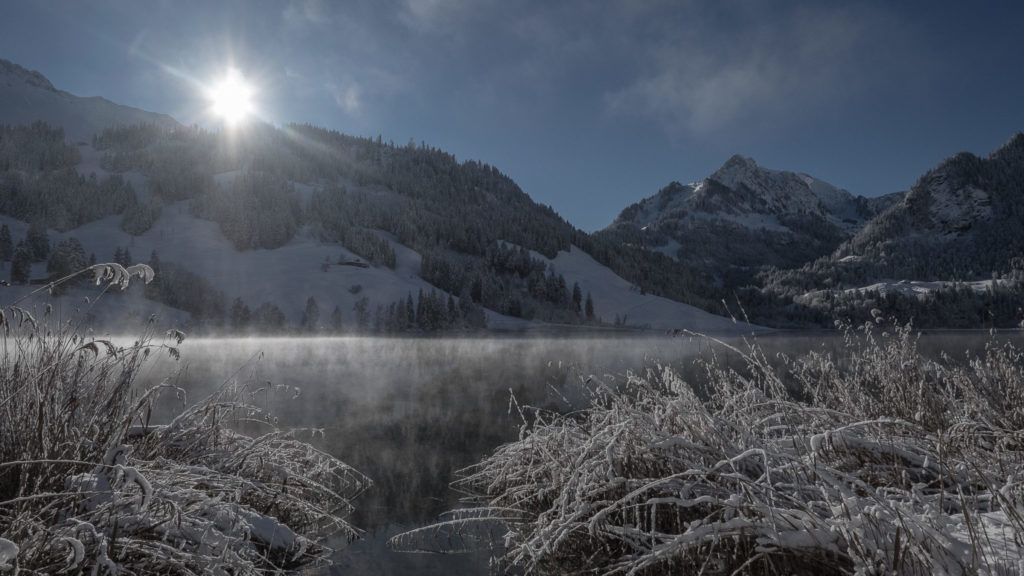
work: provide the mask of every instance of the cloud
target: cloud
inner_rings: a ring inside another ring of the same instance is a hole
[[[328,83],[326,87],[338,107],[349,115],[354,115],[358,113],[362,107],[361,94],[362,90],[357,83],[352,82],[345,85],[340,85],[333,83]]]
[[[643,54],[648,60],[642,72],[621,88],[605,93],[605,106],[614,113],[646,116],[665,125],[666,130],[683,130],[699,135],[748,122],[783,121],[855,97],[882,84],[895,72],[892,63],[884,63],[887,52],[894,60],[907,51],[903,45],[893,50],[894,39],[906,32],[892,16],[878,9],[856,8],[822,8],[814,6],[794,9],[782,14],[745,14],[733,18],[699,19],[691,28],[682,30],[672,41],[649,44]]]
[[[438,35],[458,33],[462,33],[464,24],[472,15],[489,11],[489,2],[485,0],[403,0],[398,16],[399,20],[407,27],[418,32]]]
[[[731,62],[720,62],[712,58],[690,57],[667,62],[656,74],[643,77],[627,88],[607,96],[606,103],[612,111],[653,116],[676,127],[682,126],[692,132],[705,133],[742,116],[752,107],[776,97],[781,89],[778,67],[775,63],[757,57]]]
[[[309,25],[323,26],[331,23],[331,18],[327,7],[322,0],[291,0],[282,12],[282,17],[286,25],[291,28],[300,28]]]

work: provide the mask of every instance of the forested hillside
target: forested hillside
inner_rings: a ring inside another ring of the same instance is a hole
[[[438,331],[483,328],[489,311],[509,318],[571,324],[598,324],[610,321],[579,280],[567,280],[552,261],[575,246],[628,282],[637,294],[662,296],[722,315],[745,313],[756,323],[780,326],[830,325],[835,318],[869,320],[883,313],[940,327],[1015,326],[1021,321],[1024,265],[1024,136],[1018,135],[986,159],[960,153],[924,175],[908,193],[870,199],[854,196],[808,175],[762,168],[749,158],[734,156],[709,178],[691,185],[671,184],[653,196],[626,208],[610,228],[588,236],[547,207],[536,203],[499,169],[477,161],[462,161],[425,143],[398,145],[380,138],[355,137],[305,124],[279,128],[256,123],[229,132],[148,123],[104,128],[88,142],[70,143],[62,129],[37,121],[29,125],[0,126],[0,213],[13,219],[0,230],[0,261],[9,262],[11,284],[42,283],[100,257],[129,263],[132,240],[149,234],[169,209],[176,223],[186,216],[210,223],[238,254],[281,249],[303,239],[344,248],[341,254],[320,256],[319,270],[380,268],[416,281],[401,290],[362,292],[363,282],[349,281],[317,300],[311,293],[303,297],[304,305],[280,302],[264,291],[246,300],[238,296],[239,274],[227,282],[196,271],[182,257],[163,259],[152,237],[135,257],[162,271],[163,281],[146,290],[146,297],[189,313],[197,324],[233,331]],[[100,221],[118,228],[117,244],[87,249],[74,233]],[[180,227],[166,220],[160,238]]]
[[[109,215],[122,213],[135,202],[135,195],[130,184],[118,175],[100,179],[78,175],[74,167],[81,159],[79,149],[74,145],[66,143],[63,129],[37,122],[29,125],[11,126],[0,125],[0,212],[25,221],[61,231],[65,231]]]
[[[869,321],[883,315],[937,327],[1016,327],[1024,318],[1024,282],[1024,135],[1018,134],[985,159],[964,152],[946,160],[920,178],[910,191],[871,198],[855,196],[805,174],[762,168],[750,159],[735,155],[710,177],[692,184],[671,183],[656,194],[624,209],[612,225],[594,235],[595,246],[616,246],[616,257],[631,249],[647,254],[640,276],[651,269],[674,270],[666,293],[720,314],[743,311],[756,323],[782,327],[832,326],[835,319]],[[659,286],[658,282],[637,282],[643,286]],[[631,263],[618,263],[619,269],[628,269]],[[649,266],[658,257],[661,265]]]
[[[303,238],[314,238],[321,246],[340,245],[346,252],[322,259],[319,269],[398,268],[397,247],[415,254],[415,274],[432,288],[413,288],[388,296],[378,291],[363,293],[361,281],[337,287],[346,305],[309,298],[300,317],[288,318],[277,300],[249,301],[234,296],[232,285],[207,280],[185,261],[162,257],[158,247],[133,254],[158,270],[160,278],[146,290],[146,297],[190,313],[197,324],[228,330],[270,332],[287,330],[404,332],[480,328],[486,324],[484,309],[517,319],[573,324],[626,323],[627,313],[603,315],[589,292],[554,269],[553,258],[577,246],[634,284],[637,293],[665,295],[680,301],[698,301],[688,270],[672,264],[665,256],[621,243],[597,240],[573,227],[548,207],[533,202],[512,180],[492,166],[476,161],[458,161],[454,156],[421,143],[399,146],[381,139],[359,138],[307,125],[278,128],[255,124],[232,133],[142,124],[112,127],[97,133],[89,144],[68,144],[61,130],[40,124],[4,128],[0,146],[3,186],[0,196],[0,213],[31,224],[24,238],[0,235],[0,258],[14,261],[11,283],[42,282],[76,263],[105,258],[130,262],[132,239],[146,237],[169,210],[177,222],[184,214],[213,223],[238,254],[279,249]],[[74,235],[81,225],[112,216],[126,241],[88,253]],[[54,259],[43,279],[31,263]],[[51,240],[46,231],[68,232],[69,238]],[[92,160],[95,169],[82,167],[83,150]],[[164,223],[160,238],[175,227]]]
[[[759,313],[774,314],[781,304],[793,303],[786,312],[792,318],[812,319],[821,322],[836,314],[862,319],[870,318],[872,310],[905,318],[914,317],[920,324],[951,327],[1016,326],[1024,317],[1020,304],[1024,291],[1024,134],[1019,133],[985,159],[965,152],[947,159],[921,177],[903,199],[871,221],[866,227],[829,255],[792,270],[770,269],[762,274],[764,289],[757,295],[747,293]]]
[[[587,243],[587,237],[560,218],[548,207],[537,205],[508,178],[493,167],[477,162],[458,162],[452,155],[421,145],[396,146],[390,142],[353,137],[307,125],[295,125],[282,129],[256,125],[232,137],[196,129],[165,134],[153,126],[140,125],[106,130],[95,138],[94,147],[104,152],[102,167],[112,171],[136,171],[146,176],[151,193],[139,218],[126,216],[132,233],[141,233],[167,203],[188,199],[191,214],[215,222],[238,250],[281,248],[304,226],[323,241],[338,242],[373,265],[395,267],[394,249],[375,232],[382,231],[424,256],[420,276],[442,290],[506,315],[572,322],[584,321],[572,299],[571,287],[542,265],[530,265],[529,250],[551,257],[575,243]],[[515,246],[527,263],[517,269],[506,266],[500,254],[509,249],[498,242]]]

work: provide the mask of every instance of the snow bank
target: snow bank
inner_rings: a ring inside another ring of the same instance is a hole
[[[611,322],[615,317],[624,318],[627,325],[666,330],[684,329],[696,332],[729,335],[748,334],[761,328],[709,313],[692,306],[658,296],[641,293],[638,288],[595,260],[588,254],[573,245],[569,252],[560,251],[552,261],[537,253],[532,253],[533,257],[549,262],[559,274],[563,275],[569,285],[578,282],[584,295],[590,293],[593,300],[596,314],[606,322]]]

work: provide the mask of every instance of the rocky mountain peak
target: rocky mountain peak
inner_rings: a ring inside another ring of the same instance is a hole
[[[51,91],[56,92],[55,88],[49,80],[38,71],[28,70],[12,62],[0,58],[0,77],[6,84],[10,85],[14,82],[19,82],[25,85]]]
[[[41,73],[27,69],[9,61],[0,59],[0,123],[12,125],[41,121],[53,126],[63,128],[68,139],[75,141],[88,141],[93,135],[108,127],[137,124],[156,124],[169,130],[181,126],[168,115],[154,113],[114,103],[101,97],[84,98],[56,88]]]
[[[848,217],[849,205],[854,199],[850,193],[806,174],[769,169],[758,165],[752,158],[734,155],[707,179],[723,186],[733,196],[737,194],[747,198],[760,207],[757,211],[773,214],[804,214],[813,213],[825,217],[837,216],[841,219]],[[723,192],[723,188],[707,187],[700,196],[705,196],[713,190],[718,190],[718,195]]]
[[[714,180],[730,188],[734,188],[741,183],[746,184],[751,187],[758,178],[763,176],[764,169],[760,168],[752,158],[742,156],[737,154],[732,156],[715,172],[708,179]]]

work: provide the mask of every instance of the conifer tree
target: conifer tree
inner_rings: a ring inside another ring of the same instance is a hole
[[[316,332],[319,328],[320,314],[318,305],[314,297],[310,296],[307,300],[305,309],[303,313],[301,325],[304,330],[308,332]]]
[[[84,249],[76,238],[72,237],[60,242],[52,252],[47,264],[47,271],[52,281],[61,278],[86,268],[87,260]],[[57,284],[53,289],[55,293],[62,293],[73,285],[74,281]],[[82,280],[81,277],[74,280]]]
[[[3,224],[0,228],[0,261],[6,262],[11,260],[13,256],[13,246],[11,234],[7,224]]]
[[[15,248],[13,253],[10,277],[11,284],[24,284],[28,283],[31,272],[32,258],[30,249],[24,240],[19,242]]]
[[[27,232],[25,241],[30,253],[31,261],[44,261],[48,258],[50,250],[50,242],[46,227],[38,218],[31,223]]]
[[[148,264],[154,273],[154,277],[149,283],[144,286],[144,294],[146,298],[153,300],[159,300],[162,292],[162,274],[160,261],[156,249],[152,250]]]
[[[342,315],[341,308],[336,304],[332,311],[330,320],[331,322],[331,328],[334,333],[339,333],[343,331]]]
[[[459,315],[454,298],[450,293],[447,299],[447,326],[453,326],[457,324]]]
[[[248,329],[251,321],[252,314],[250,309],[240,297],[236,297],[233,303],[229,314],[230,324],[233,330],[241,332]]]
[[[286,318],[281,310],[275,304],[268,302],[263,302],[252,314],[252,320],[256,327],[264,332],[279,333],[284,329]]]
[[[370,325],[369,300],[367,297],[363,297],[352,306],[356,314],[356,318],[357,328],[360,333],[366,333]]]

